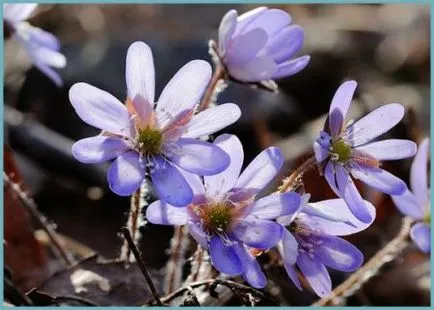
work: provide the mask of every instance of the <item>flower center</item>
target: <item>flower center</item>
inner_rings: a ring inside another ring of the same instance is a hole
[[[210,231],[227,231],[232,221],[232,216],[231,207],[224,203],[217,204],[208,206],[206,212],[204,213],[202,218],[205,228]]]
[[[160,130],[151,128],[147,127],[144,129],[139,130],[137,141],[138,141],[138,147],[141,153],[146,154],[157,154],[161,152],[161,150],[163,142],[163,135]]]
[[[429,225],[430,225],[431,219],[430,213],[429,211],[427,212],[426,213],[423,220],[424,222],[425,223]],[[430,210],[430,206],[429,207],[428,205],[427,210]]]
[[[350,159],[352,154],[352,150],[351,145],[347,143],[342,139],[341,139],[331,144],[331,151],[334,156],[335,156],[335,160],[341,163],[345,163]]]

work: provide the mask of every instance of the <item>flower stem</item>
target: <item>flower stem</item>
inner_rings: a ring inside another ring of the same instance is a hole
[[[377,274],[383,265],[394,260],[409,243],[409,236],[411,227],[413,220],[408,217],[404,217],[402,224],[401,229],[397,236],[393,239],[384,247],[379,251],[363,266],[354,273],[346,280],[332,291],[330,296],[326,298],[316,301],[312,306],[342,305],[346,299],[354,294],[371,278]]]
[[[128,218],[127,222],[127,226],[130,230],[132,235],[132,239],[137,243],[138,230],[138,226],[139,228],[138,222],[140,214],[140,188],[131,196],[130,205],[130,209]],[[120,260],[127,262],[132,262],[133,258],[134,258],[131,254],[131,248],[128,243],[128,242],[125,238],[121,250]]]
[[[10,187],[15,193],[19,198],[22,201],[23,205],[28,211],[38,222],[42,228],[47,234],[51,241],[54,247],[65,262],[70,266],[74,264],[74,260],[58,239],[57,235],[51,224],[50,224],[45,216],[40,213],[34,200],[16,183],[11,180],[8,175],[4,171],[4,181],[5,185]]]
[[[188,235],[188,231],[186,226],[176,226],[175,229],[174,235],[171,241],[170,258],[166,266],[166,276],[165,281],[166,293],[169,294],[175,290],[181,283],[183,271],[182,269],[185,261],[185,253],[189,243]]]
[[[198,110],[199,112],[204,110],[208,108],[215,100],[216,95],[218,92],[219,81],[223,79],[225,75],[225,71],[224,67],[220,64],[218,63],[217,62],[216,67],[210,82],[205,92],[202,100],[199,106]]]
[[[286,192],[295,188],[295,185],[299,182],[301,178],[304,174],[306,172],[314,165],[316,161],[315,156],[311,156],[306,160],[291,173],[288,177],[284,179],[282,184],[278,189],[279,192],[282,193]]]
[[[139,266],[145,278],[154,298],[157,305],[162,306],[163,306],[163,304],[160,299],[156,289],[149,274],[137,248],[132,238],[129,230],[127,227],[123,227],[122,232]]]

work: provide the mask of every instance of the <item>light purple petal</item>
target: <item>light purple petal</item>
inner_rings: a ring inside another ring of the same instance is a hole
[[[185,170],[181,169],[179,170],[184,177],[187,182],[190,186],[192,190],[195,197],[194,197],[193,201],[202,199],[205,194],[205,189],[203,183],[201,179],[198,175],[188,172]]]
[[[415,158],[412,165],[410,175],[410,184],[416,199],[421,206],[427,206],[430,200],[429,199],[428,178],[427,173],[428,165],[429,143],[429,139],[424,139],[420,145],[419,144],[419,149]]]
[[[265,13],[268,9],[267,7],[263,6],[262,7],[258,7],[252,10],[246,12],[240,15],[237,19],[237,23],[236,30],[234,34],[235,35],[236,35],[245,31],[246,27],[247,27],[253,23],[258,17]]]
[[[42,47],[44,47],[50,50],[57,51],[59,51],[60,47],[60,43],[56,36],[39,28],[31,26],[27,29],[27,33],[29,37],[30,42],[28,43]],[[64,67],[66,63],[66,59],[63,61],[64,65],[60,67]]]
[[[259,9],[253,13],[249,12],[248,18],[251,22],[245,23],[242,21],[246,19],[245,14],[243,14],[239,17],[237,26],[236,35],[239,33],[245,33],[253,29],[258,28],[264,29],[270,37],[275,34],[281,29],[290,25],[291,21],[291,16],[286,12],[282,10],[278,9]],[[262,13],[261,10],[265,10]]]
[[[336,177],[338,188],[341,194],[340,196],[344,199],[352,213],[361,221],[367,223],[372,221],[372,217],[367,208],[365,203],[345,168],[341,164],[335,165]]]
[[[295,74],[299,72],[305,68],[308,64],[310,60],[310,56],[306,55],[278,64],[277,66],[277,70],[272,74],[272,79],[278,79],[290,76]]]
[[[93,137],[87,138],[77,141],[72,147],[72,153],[75,158],[81,162],[86,163],[98,163],[106,161],[115,158],[125,152],[131,149],[129,145],[125,142],[127,141],[118,138],[103,136],[97,136]]]
[[[284,266],[287,273],[289,277],[296,287],[301,291],[302,289],[302,287],[295,268],[293,265],[287,264],[284,260]]]
[[[154,224],[167,225],[183,225],[187,223],[187,208],[181,208],[172,206],[160,200],[154,202],[147,208],[146,213],[146,217],[148,221]]]
[[[55,83],[57,87],[61,87],[63,85],[63,81],[59,74],[57,72],[47,65],[41,62],[36,62],[35,60],[34,65],[50,79]]]
[[[123,136],[127,136],[129,131],[129,116],[126,107],[114,97],[108,93],[90,85],[85,83],[76,83],[71,88],[69,92],[69,98],[76,112],[83,121],[92,126],[109,132]]]
[[[228,45],[231,40],[235,30],[237,24],[237,20],[238,14],[236,10],[229,10],[224,16],[219,26],[218,34],[219,36],[218,45],[220,53],[224,56],[225,53]]]
[[[213,264],[216,269],[221,272],[230,275],[238,275],[243,272],[243,268],[242,263],[239,259],[235,251],[233,246],[225,245],[222,239],[218,236],[214,236],[210,241],[209,247],[210,257]]]
[[[150,173],[154,187],[159,197],[166,202],[174,206],[179,207],[186,206],[192,202],[193,198],[193,192],[182,173],[169,161],[160,156],[156,156],[151,159]]]
[[[353,234],[361,231],[369,227],[375,219],[376,211],[375,207],[369,202],[365,200],[364,202],[371,218],[370,222],[365,223],[357,219],[349,209],[347,205],[343,199],[332,199],[309,204],[323,211],[324,212],[339,215],[339,217],[347,220],[340,222],[312,215],[307,216],[302,214],[299,215],[301,221],[306,222],[306,226],[314,227],[325,233],[330,235],[343,236]]]
[[[255,28],[234,38],[229,46],[228,46],[225,57],[224,59],[228,66],[231,66],[232,64],[245,63],[250,61],[265,45],[267,43],[268,37],[267,33],[263,29]]]
[[[200,175],[213,175],[221,172],[228,167],[230,160],[229,156],[220,148],[214,144],[196,139],[188,138],[180,138],[177,143],[176,151],[171,154],[167,154],[170,160],[186,171]]]
[[[208,249],[208,242],[207,237],[203,231],[194,223],[192,221],[188,221],[188,230],[191,235],[204,249]],[[179,208],[182,209],[184,208]]]
[[[386,132],[396,125],[404,116],[404,107],[401,105],[396,103],[392,103],[380,107],[368,114],[348,128],[348,139],[352,144],[354,146],[362,145],[368,142]]]
[[[276,63],[280,63],[290,59],[298,50],[302,47],[304,39],[304,32],[302,27],[298,25],[292,25],[283,29],[270,38],[267,42],[266,47],[266,53],[273,58]]]
[[[285,228],[283,230],[282,236],[282,240],[278,245],[278,249],[280,253],[285,264],[289,265],[293,265],[296,263],[298,255],[298,243],[293,235]]]
[[[396,160],[411,157],[416,154],[417,148],[416,144],[413,142],[408,140],[392,139],[387,140],[379,141],[357,147],[357,150],[364,152],[370,155],[376,159],[380,161],[385,160]]]
[[[204,177],[204,182],[208,196],[215,198],[217,201],[233,188],[237,180],[240,173],[243,162],[244,154],[240,140],[234,135],[224,134],[219,136],[215,139],[214,144],[216,145],[226,152],[230,158],[230,164],[224,171],[218,174]]]
[[[330,133],[332,137],[338,136],[341,131],[345,117],[348,111],[355,91],[357,86],[357,81],[347,81],[342,84],[337,90],[332,100],[329,111],[329,117],[328,117]]]
[[[33,13],[36,8],[38,4],[36,3],[23,3],[18,4],[6,3],[8,4],[3,4],[3,8],[4,18],[10,22],[15,23],[28,19],[32,13]]]
[[[269,147],[260,153],[247,167],[242,173],[236,183],[234,188],[241,189],[248,189],[253,191],[258,192],[267,186],[270,181],[276,176],[280,169],[283,163],[284,159],[282,153],[279,148],[275,147]]]
[[[324,175],[330,187],[334,192],[337,196],[340,196],[339,190],[338,190],[336,181],[335,168],[334,169],[335,166],[332,161],[329,161],[326,166],[324,171]]]
[[[241,112],[237,105],[231,103],[227,103],[211,108],[209,108],[193,116],[193,117],[187,126],[186,130],[182,137],[191,138],[195,138],[211,134],[216,132],[232,124],[238,120],[241,115]]]
[[[317,295],[322,298],[329,296],[331,292],[332,285],[330,277],[328,272],[324,265],[320,262],[318,260],[312,259],[306,254],[302,252],[300,252],[298,257],[297,264],[301,271],[312,288]]]
[[[234,244],[234,248],[239,258],[243,265],[243,271],[242,276],[252,287],[260,289],[265,287],[267,282],[264,274],[259,264],[256,260],[247,250],[243,245],[239,244]]]
[[[140,186],[145,176],[145,170],[141,166],[139,162],[139,157],[138,153],[134,151],[130,151],[120,155],[117,159],[113,162],[108,171],[108,180],[110,188],[112,191],[121,196],[129,196],[133,194]]]
[[[192,110],[199,102],[211,78],[211,68],[210,64],[202,60],[193,60],[182,67],[174,76],[164,88],[158,100],[157,107],[156,106],[157,119],[161,127],[162,128],[167,126],[175,119],[177,115],[184,111]]]
[[[413,193],[411,193],[407,188],[406,191],[401,195],[392,195],[391,197],[393,201],[397,207],[400,211],[402,213],[407,216],[409,216],[415,219],[423,219],[425,214],[424,213],[423,206],[420,205]]]
[[[228,70],[231,76],[240,81],[247,82],[257,82],[270,79],[273,73],[277,71],[277,66],[275,62],[271,58],[267,56],[255,58],[248,62],[242,63],[232,63],[228,66]]]
[[[52,49],[43,45],[40,45],[40,42],[36,40],[38,38],[33,33],[32,37],[28,32],[34,32],[36,28],[33,27],[27,31],[23,34],[17,33],[16,37],[22,42],[27,51],[30,58],[34,63],[39,63],[47,65],[53,67],[57,68],[61,68],[65,67],[67,62],[65,56],[61,53],[54,49]],[[27,38],[26,36],[31,36]]]
[[[363,254],[353,245],[347,241],[341,238],[333,236],[322,235],[317,237],[312,237],[318,242],[315,246],[314,251],[315,258],[319,259],[323,264],[331,268],[342,271],[347,272],[351,272],[356,270],[362,265],[363,261]]]
[[[322,162],[329,157],[329,150],[323,147],[318,141],[314,141],[313,146],[316,162],[320,163]]]
[[[359,166],[351,168],[351,173],[354,177],[358,179],[381,192],[392,195],[398,195],[403,193],[406,189],[406,184],[402,180],[386,171],[382,169],[373,167],[363,167]]]
[[[292,192],[282,193],[275,193],[255,201],[249,213],[251,215],[257,217],[261,219],[269,219],[271,220],[281,216],[287,215],[292,216],[299,210],[300,206],[300,194]]]
[[[422,252],[428,253],[430,252],[431,244],[431,233],[429,225],[428,225],[424,223],[416,223],[411,229],[410,234],[411,238],[415,244],[419,247]]]
[[[126,74],[125,72],[128,96],[133,102],[136,101],[136,97],[144,99],[149,105],[154,105],[155,83],[155,72],[152,52],[148,45],[143,42],[137,41],[130,45],[127,53],[126,62]]]
[[[281,238],[283,229],[281,225],[280,225],[275,222],[267,220],[257,220],[252,217],[248,217],[241,222],[235,227],[233,231],[237,238],[245,244],[251,247],[262,249],[266,249],[270,248],[274,246],[278,243]]]

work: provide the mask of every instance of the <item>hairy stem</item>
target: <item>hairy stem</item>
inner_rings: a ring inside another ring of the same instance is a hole
[[[219,91],[220,80],[224,79],[225,74],[225,70],[223,66],[217,62],[216,67],[210,82],[205,92],[202,100],[199,106],[198,110],[199,112],[204,110],[208,108],[216,99],[216,95]]]
[[[74,263],[74,260],[58,239],[57,235],[51,224],[50,224],[45,216],[40,213],[34,200],[16,183],[11,180],[8,175],[4,171],[4,184],[12,189],[22,202],[24,206],[27,210],[38,222],[42,229],[46,232],[50,239],[52,244],[58,253],[61,258],[70,266]]]
[[[169,294],[181,285],[182,276],[184,263],[185,263],[185,253],[189,243],[188,235],[188,231],[186,226],[176,226],[175,229],[174,235],[171,241],[170,254],[170,258],[166,266],[166,274],[165,283],[166,293]]]
[[[401,229],[397,236],[393,239],[384,247],[380,250],[363,266],[354,273],[346,280],[332,291],[329,297],[320,300],[311,305],[314,306],[340,305],[344,303],[346,299],[354,294],[367,282],[378,273],[381,268],[387,263],[393,261],[409,243],[409,234],[413,220],[408,217],[404,217]]]
[[[284,179],[282,184],[278,189],[279,192],[283,193],[292,190],[298,184],[302,177],[309,169],[313,167],[316,161],[315,156],[311,156],[306,160],[291,173],[288,177]]]
[[[130,209],[128,218],[127,223],[127,227],[130,229],[133,240],[136,242],[139,234],[138,227],[139,229],[139,223],[138,223],[140,215],[141,208],[140,207],[140,188],[131,196],[130,205]],[[133,262],[134,256],[131,255],[131,249],[129,246],[128,242],[125,238],[121,249],[120,260],[127,262]]]
[[[124,236],[127,241],[130,248],[143,274],[151,291],[157,305],[161,306],[163,305],[160,299],[156,289],[149,274],[137,248],[132,238],[129,230],[127,227],[123,227],[121,232],[125,235]]]

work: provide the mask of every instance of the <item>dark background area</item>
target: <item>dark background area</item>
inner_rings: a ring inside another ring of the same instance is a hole
[[[156,71],[156,97],[178,68],[194,58],[209,60],[207,40],[216,39],[219,21],[229,9],[236,8],[240,14],[256,6],[252,5],[143,5],[41,5],[29,22],[58,36],[68,63],[66,68],[60,71],[65,85],[59,88],[28,62],[22,49],[10,39],[5,44],[4,72],[5,118],[5,143],[10,146],[26,185],[43,213],[56,224],[58,232],[81,243],[108,258],[118,257],[122,242],[119,233],[126,220],[130,200],[114,195],[108,188],[105,175],[108,165],[84,165],[74,160],[70,153],[71,143],[81,138],[97,134],[97,130],[88,126],[77,117],[68,99],[68,90],[75,82],[87,82],[111,93],[121,100],[125,98],[125,58],[129,44],[140,39],[152,47]],[[270,144],[281,146],[287,160],[283,174],[294,166],[307,152],[322,125],[334,92],[343,80],[354,79],[360,83],[349,115],[356,119],[384,103],[399,102],[407,108],[406,118],[386,136],[417,141],[430,133],[430,9],[428,5],[412,4],[390,4],[386,5],[274,5],[291,13],[294,22],[305,27],[305,43],[301,54],[310,54],[312,60],[306,69],[294,76],[278,81],[280,92],[275,94],[231,83],[218,99],[218,103],[231,102],[238,104],[243,113],[241,119],[225,131],[239,136],[245,149],[245,164]],[[410,245],[396,262],[391,264],[348,301],[350,305],[429,305],[430,276],[429,258]],[[398,232],[401,217],[388,197],[362,187],[365,198],[376,204],[378,216],[375,223],[367,230],[349,238],[369,258]],[[147,225],[142,231],[141,249],[146,261],[155,269],[164,268],[167,260],[166,252],[173,230],[169,227]],[[270,280],[268,288],[285,304],[308,305],[317,298],[307,290],[298,293],[280,266],[265,270]],[[312,193],[312,202],[333,197],[323,181],[313,172],[306,177],[306,190]],[[384,163],[390,171],[407,181],[411,160]],[[348,275],[331,271],[333,286],[338,284]]]

